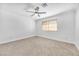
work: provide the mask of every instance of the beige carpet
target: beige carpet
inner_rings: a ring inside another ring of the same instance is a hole
[[[68,43],[57,41],[44,38],[40,37],[31,37],[26,39],[25,39],[12,42],[4,44],[1,44],[0,47],[0,55],[5,56],[78,56],[79,54],[79,52],[75,46],[75,45]]]

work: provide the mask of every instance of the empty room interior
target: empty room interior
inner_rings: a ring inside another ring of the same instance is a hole
[[[79,3],[0,3],[0,56],[79,56]]]

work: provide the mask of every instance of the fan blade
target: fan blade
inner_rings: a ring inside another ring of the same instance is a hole
[[[31,15],[32,16],[36,15],[35,14],[35,13]]]
[[[46,12],[38,12],[38,14],[46,14]]]
[[[25,12],[36,13],[32,11],[31,11],[27,11]]]

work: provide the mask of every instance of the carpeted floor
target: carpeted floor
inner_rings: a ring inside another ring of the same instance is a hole
[[[74,44],[67,43],[58,41],[52,40],[46,38],[38,37],[34,36],[36,37],[31,37],[26,39],[20,40],[19,40],[12,42],[4,44],[1,44],[0,47],[0,55],[3,56],[78,56],[79,55],[79,51],[77,49]]]

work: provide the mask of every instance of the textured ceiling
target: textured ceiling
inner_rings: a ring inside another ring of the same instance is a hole
[[[32,17],[30,16],[32,13],[25,12],[25,10],[24,9],[33,11],[33,9],[37,6],[41,7],[40,8],[40,11],[48,12],[45,14],[41,14],[40,16],[42,17],[34,16],[31,18],[38,19],[39,19],[51,16],[56,15],[56,14],[64,12],[69,10],[74,9],[78,7],[78,4],[76,3],[48,3],[48,6],[44,8],[40,6],[42,4],[38,3],[33,4],[35,3],[3,3],[1,4],[0,5],[0,9],[6,11],[16,13],[18,15],[27,16]]]

